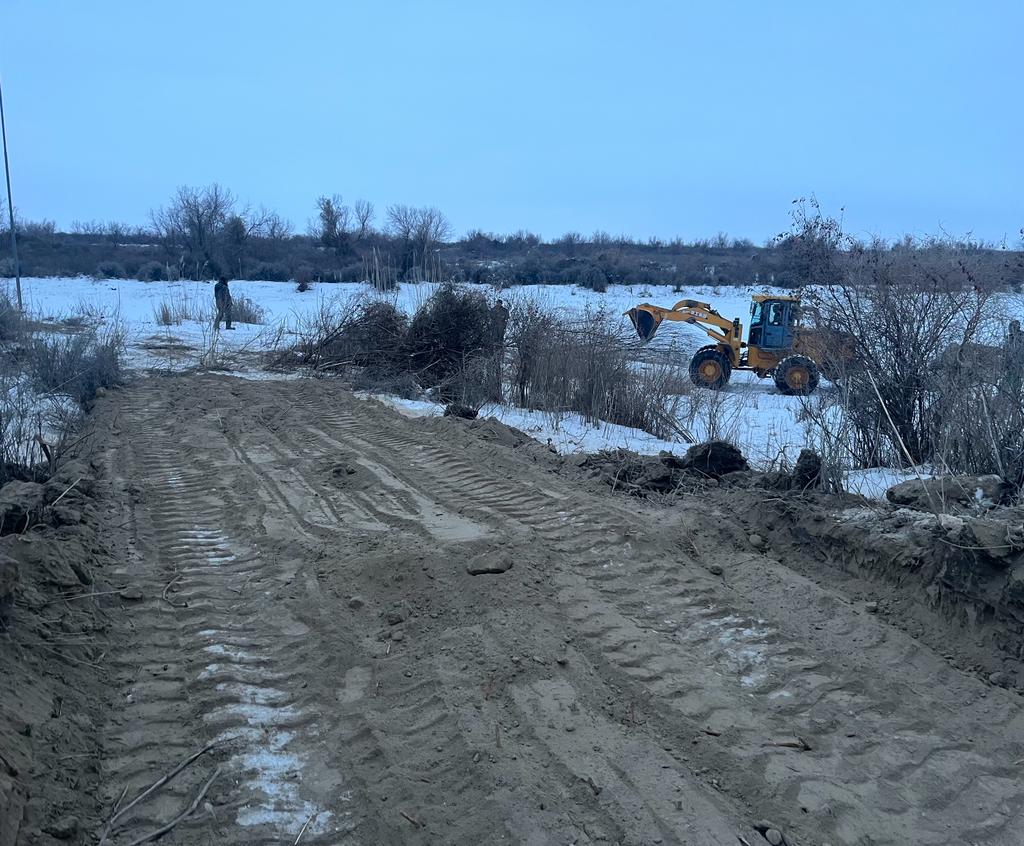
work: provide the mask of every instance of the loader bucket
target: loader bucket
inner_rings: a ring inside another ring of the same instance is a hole
[[[654,336],[662,321],[662,317],[640,306],[641,307],[634,307],[625,313],[630,319],[640,339],[645,342],[650,340]]]

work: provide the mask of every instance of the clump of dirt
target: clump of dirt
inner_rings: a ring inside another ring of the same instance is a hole
[[[944,513],[962,513],[968,511],[978,511],[1009,502],[1013,492],[1012,486],[997,475],[971,476],[957,475],[923,479],[911,479],[890,488],[886,494],[887,500],[894,504],[926,511],[940,511]]]
[[[0,705],[0,846],[76,840],[89,824],[92,789],[98,779],[100,751],[95,727],[102,721],[104,684],[100,667],[105,651],[109,620],[99,604],[104,593],[95,587],[94,571],[106,557],[96,533],[97,517],[92,497],[95,471],[89,464],[76,462],[66,465],[47,484],[11,483],[0,489],[0,509],[4,516],[0,539],[0,676],[5,680]]]
[[[678,460],[670,453],[662,453],[661,458],[664,464],[712,478],[719,479],[728,474],[748,470],[749,466],[741,451],[733,445],[725,441],[713,440],[690,447],[682,459]]]
[[[762,474],[751,471],[742,453],[734,446],[721,440],[692,446],[682,457],[663,451],[657,456],[642,456],[624,449],[608,450],[584,457],[575,463],[587,475],[598,478],[615,490],[638,496],[653,494],[688,494],[724,483],[733,484],[756,484],[782,490],[815,486],[820,478],[820,459],[811,451],[805,450],[793,473]]]
[[[375,484],[377,479],[352,457],[339,456],[337,461],[328,468],[328,474],[331,484],[339,488],[351,490],[363,490]]]
[[[479,409],[467,405],[456,403],[449,403],[446,407],[442,416],[449,417],[455,417],[468,420],[473,420],[477,418],[479,413]]]

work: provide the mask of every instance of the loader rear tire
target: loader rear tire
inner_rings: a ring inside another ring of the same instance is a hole
[[[820,379],[819,369],[813,360],[805,356],[799,355],[792,355],[782,360],[774,370],[774,381],[781,394],[795,396],[803,396],[811,394],[817,389]]]
[[[695,386],[716,390],[723,388],[730,379],[732,367],[729,358],[719,347],[713,345],[703,347],[696,352],[691,361],[689,368],[690,379]]]

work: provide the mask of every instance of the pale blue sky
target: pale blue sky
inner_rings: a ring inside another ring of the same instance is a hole
[[[760,241],[786,228],[791,199],[814,191],[829,211],[845,205],[847,228],[858,235],[949,232],[1017,242],[1024,222],[1024,2],[536,2],[197,2],[1,0],[1,61],[17,207],[29,218],[144,221],[181,184],[223,183],[244,200],[278,209],[302,231],[318,194],[441,207],[460,234],[471,228],[505,232],[525,227],[551,238],[570,230],[692,238],[722,231]]]

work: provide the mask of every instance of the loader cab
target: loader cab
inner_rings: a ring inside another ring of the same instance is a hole
[[[754,300],[751,305],[751,320],[748,338],[748,345],[768,350],[791,348],[793,343],[793,332],[799,308],[799,302],[792,299],[765,298]]]

